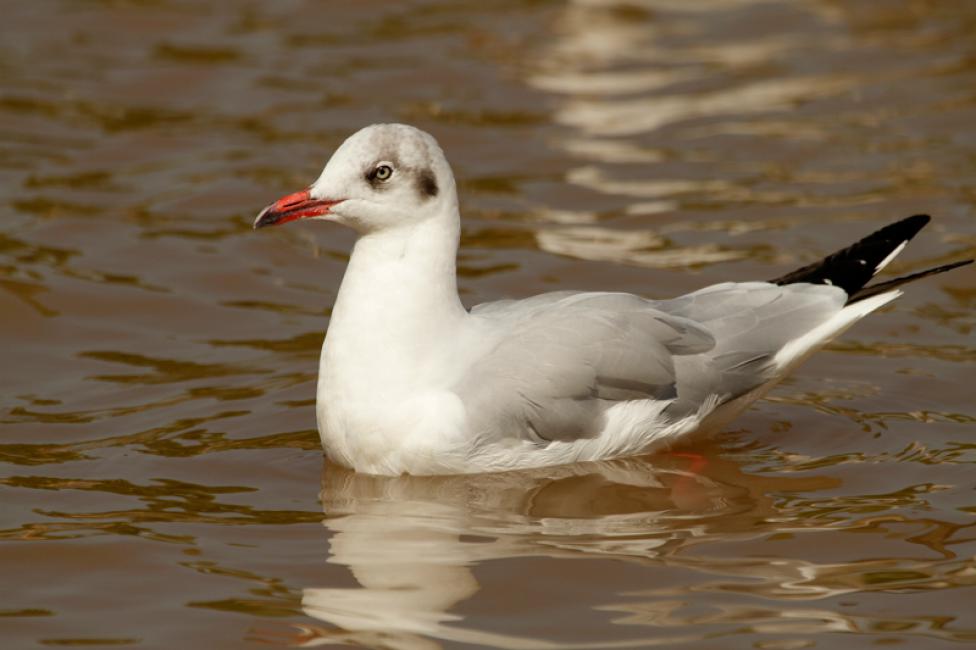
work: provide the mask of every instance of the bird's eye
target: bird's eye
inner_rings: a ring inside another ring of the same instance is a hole
[[[392,166],[384,163],[377,166],[374,170],[372,175],[375,180],[383,182],[389,180],[392,176],[394,171]]]

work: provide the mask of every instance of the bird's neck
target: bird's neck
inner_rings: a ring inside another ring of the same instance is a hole
[[[456,268],[459,228],[431,218],[418,224],[366,234],[357,239],[344,276],[333,312],[333,321],[347,317],[368,318],[370,323],[386,328],[410,325],[419,321],[427,322],[454,317],[463,310],[457,293]]]
[[[323,354],[323,369],[334,379],[345,381],[363,380],[378,383],[388,380],[394,384],[405,382],[411,373],[416,373],[454,337],[467,315],[457,294],[456,267],[459,227],[456,221],[431,219],[420,223],[362,235],[355,245],[334,306]]]

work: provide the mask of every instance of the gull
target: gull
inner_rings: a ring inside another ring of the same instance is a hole
[[[354,133],[337,149],[314,184],[268,205],[256,218],[255,229],[307,219],[334,221],[358,233],[333,309],[320,358],[315,417],[328,459],[360,472],[384,475],[421,475],[493,472],[614,458],[652,452],[690,434],[717,431],[817,350],[863,317],[901,296],[900,285],[972,262],[968,259],[869,286],[869,282],[930,219],[920,214],[894,223],[820,261],[770,281],[723,282],[668,300],[653,300],[627,293],[557,291],[523,299],[484,303],[467,311],[458,297],[456,273],[460,220],[454,174],[434,137],[406,124],[376,124]]]

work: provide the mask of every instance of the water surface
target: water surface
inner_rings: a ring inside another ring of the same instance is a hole
[[[460,270],[466,304],[557,289],[618,289],[660,298],[726,280],[774,278],[896,218],[927,211],[937,219],[891,268],[903,273],[976,255],[976,6],[969,3],[712,0],[705,2],[417,2],[337,4],[306,1],[213,3],[161,0],[146,3],[45,1],[7,4],[0,53],[0,205],[0,327],[4,360],[0,374],[0,562],[6,587],[0,601],[2,646],[185,647],[555,648],[951,648],[976,641],[975,271],[970,267],[926,281],[821,353],[720,437],[653,457],[500,476],[384,479],[355,475],[324,464],[313,422],[316,358],[353,235],[329,224],[311,223],[253,233],[249,224],[262,205],[311,181],[342,138],[369,122],[403,120],[435,133],[455,166],[465,218]]]

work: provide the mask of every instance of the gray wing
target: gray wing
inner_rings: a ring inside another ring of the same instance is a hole
[[[674,357],[709,351],[716,344],[707,329],[682,316],[668,314],[654,307],[654,303],[630,294],[558,292],[519,301],[506,301],[477,307],[471,311],[483,321],[486,331],[494,332],[497,343],[475,363],[456,390],[465,403],[470,420],[478,426],[482,435],[522,435],[538,441],[568,440],[595,435],[601,428],[603,411],[614,402],[647,398],[673,400],[677,396]]]
[[[775,373],[774,356],[782,347],[828,319],[843,307],[847,295],[835,286],[799,284],[781,286],[758,282],[718,284],[669,301],[651,301],[630,294],[558,292],[519,301],[505,301],[479,306],[472,310],[497,341],[474,365],[456,388],[481,436],[522,436],[540,443],[594,436],[601,431],[603,411],[616,402],[639,399],[668,400],[666,415],[675,420],[695,412],[710,398],[722,403],[769,381]]]
[[[706,399],[715,395],[720,403],[744,394],[773,378],[778,369],[773,358],[787,343],[802,336],[830,318],[843,308],[846,300],[846,293],[837,287],[827,285],[797,284],[782,286],[761,282],[745,282],[714,285],[672,300],[657,302],[655,306],[670,314],[690,319],[708,329],[716,339],[716,346],[704,354],[679,358],[675,360],[678,379],[678,397],[664,412],[675,419],[696,412]]]

